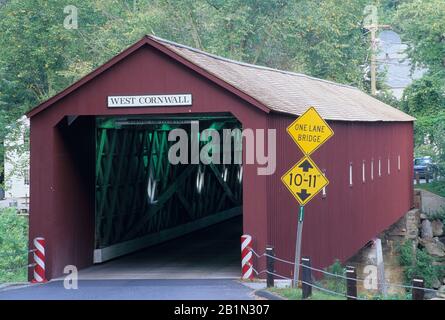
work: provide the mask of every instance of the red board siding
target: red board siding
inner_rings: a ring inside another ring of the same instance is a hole
[[[323,199],[321,193],[306,205],[302,247],[302,254],[311,257],[314,267],[325,267],[333,263],[334,259],[346,260],[376,235],[395,222],[412,207],[412,194],[413,130],[412,123],[369,123],[329,122],[336,134],[311,156],[320,168],[325,170],[330,183],[327,188],[327,197]],[[285,128],[295,119],[287,116],[274,114],[269,116],[269,128],[277,128],[277,170],[275,175],[268,178],[268,243],[275,246],[277,257],[294,260],[298,204],[282,183],[279,178],[301,158],[302,154],[287,133]],[[276,269],[283,274],[292,275],[292,266],[279,264]],[[349,162],[353,162],[353,187],[349,185]],[[378,160],[380,156],[382,160],[382,177],[378,176]],[[365,159],[366,182],[362,182],[362,165]],[[374,159],[374,180],[371,180],[371,173],[370,169],[371,159]],[[387,175],[387,160],[389,156],[391,160],[391,174]],[[398,154],[401,158],[401,171],[398,170]]]

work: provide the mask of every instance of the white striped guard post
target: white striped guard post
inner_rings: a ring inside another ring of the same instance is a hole
[[[254,276],[253,273],[253,260],[252,262],[253,256],[251,250],[252,241],[252,237],[249,235],[242,235],[241,238],[241,252],[242,264],[241,262],[242,270],[242,279],[245,280],[252,280]]]
[[[34,278],[31,283],[42,283],[47,282],[46,276],[45,273],[45,239],[42,237],[38,237],[34,239],[34,245],[35,249],[34,254],[34,259],[35,263],[34,270]]]

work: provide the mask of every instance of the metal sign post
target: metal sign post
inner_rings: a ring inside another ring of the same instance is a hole
[[[300,208],[298,218],[297,234],[296,243],[295,263],[294,268],[294,274],[293,287],[297,287],[298,286],[299,276],[299,269],[301,258],[301,249],[302,233],[303,229],[304,213],[304,206],[300,206]]]
[[[322,117],[318,113],[313,106],[309,109],[290,125],[287,127],[287,131],[304,154],[303,158],[298,162],[281,177],[283,183],[299,203],[300,207],[298,218],[295,255],[293,287],[298,287],[301,255],[301,248],[304,213],[304,206],[311,200],[324,188],[329,184],[329,181],[321,170],[317,166],[309,156],[313,152],[334,135],[333,131]]]

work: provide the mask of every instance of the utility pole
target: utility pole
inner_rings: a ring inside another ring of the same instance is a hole
[[[380,28],[385,29],[389,29],[392,27],[389,25],[385,25],[371,24],[373,25],[365,26],[370,32],[371,34],[371,65],[370,69],[371,77],[371,93],[374,97],[375,96],[377,92],[377,84],[376,86],[377,78],[377,65],[376,61],[377,45],[377,33],[379,29]]]
[[[370,27],[371,39],[371,65],[370,69],[371,77],[371,93],[374,97],[376,94],[376,90],[377,92],[376,85],[376,67],[377,69],[376,62],[376,52],[377,46],[376,39],[376,35],[378,28],[377,24]]]
[[[371,78],[371,93],[374,97],[377,92],[377,63],[376,59],[377,45],[377,33],[379,29],[391,29],[391,26],[387,25],[380,25],[378,19],[379,21],[378,12],[378,7],[375,5],[367,5],[363,12],[364,16],[365,14],[363,24],[364,28],[368,29],[371,34],[371,64],[370,68]]]

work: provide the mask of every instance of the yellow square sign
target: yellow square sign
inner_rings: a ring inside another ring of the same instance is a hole
[[[310,107],[307,111],[291,124],[287,127],[287,131],[302,151],[307,155],[309,155],[321,146],[325,142],[334,135],[333,131],[322,117],[317,112],[314,107]]]
[[[312,198],[326,186],[330,183],[329,182],[322,172],[309,157],[305,156],[287,172],[283,175],[281,179],[288,189],[300,204],[302,206],[309,202]]]

